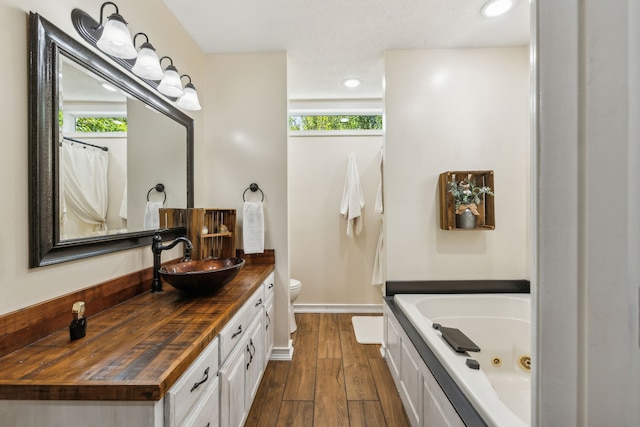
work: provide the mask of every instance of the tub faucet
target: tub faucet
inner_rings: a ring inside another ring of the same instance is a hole
[[[164,230],[157,230],[154,235],[151,248],[153,253],[153,279],[151,288],[151,292],[158,293],[163,291],[159,270],[161,266],[161,254],[163,250],[173,249],[179,242],[184,242],[184,257],[182,261],[191,261],[191,252],[193,248],[191,241],[187,238],[182,236],[177,238],[167,245],[163,245],[161,234]]]

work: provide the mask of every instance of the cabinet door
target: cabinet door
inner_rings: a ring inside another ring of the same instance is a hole
[[[387,362],[395,379],[400,377],[401,359],[402,348],[401,350],[400,326],[392,314],[387,316],[387,350],[386,352]]]
[[[465,425],[437,382],[428,368],[423,365],[423,376],[424,380],[423,393],[423,425],[431,427],[464,427]]]
[[[243,425],[247,412],[247,408],[245,405],[245,345],[249,340],[243,339],[236,347],[220,370],[220,425],[227,427],[237,427]]]
[[[245,362],[246,376],[246,381],[245,385],[246,389],[245,404],[249,409],[257,391],[264,369],[264,359],[265,347],[264,343],[263,318],[262,313],[256,317],[249,328],[246,340]]]
[[[265,306],[264,315],[265,347],[265,351],[264,364],[265,368],[270,358],[274,345],[275,328],[274,327],[274,300],[272,296],[267,302]]]
[[[411,343],[408,339],[402,339],[402,346],[401,376],[401,386],[403,390],[405,398],[405,409],[412,425],[417,426],[421,425],[422,415],[422,399],[423,383],[421,369],[422,361],[419,355]]]

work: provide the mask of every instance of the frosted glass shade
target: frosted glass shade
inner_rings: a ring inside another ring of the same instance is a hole
[[[96,43],[99,49],[110,55],[126,59],[132,59],[137,57],[137,52],[133,44],[130,33],[124,20],[119,14],[112,14],[107,20],[100,38]]]
[[[184,95],[179,99],[177,103],[178,107],[188,110],[196,111],[202,109],[198,99],[197,93],[194,86],[189,82],[184,89]]]
[[[513,6],[513,0],[491,0],[483,6],[481,10],[481,14],[487,17],[495,17],[503,14],[510,10]]]
[[[159,92],[167,96],[176,98],[184,95],[184,89],[183,91],[181,80],[176,68],[172,65],[168,65],[166,69],[163,77],[160,83],[157,88]]]
[[[158,81],[163,78],[164,74],[160,65],[158,57],[152,45],[148,43],[143,43],[139,52],[135,63],[132,68],[132,72],[140,77],[151,80]]]

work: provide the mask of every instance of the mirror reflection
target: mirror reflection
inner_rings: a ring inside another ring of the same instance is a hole
[[[159,228],[158,209],[164,207],[187,208],[187,165],[186,128],[182,125],[128,94],[67,56],[61,55],[59,71],[59,131],[60,151],[59,208],[60,240],[111,235]]]
[[[29,189],[31,202],[29,206],[29,267],[40,267],[150,245],[159,218],[154,214],[160,207],[176,208],[176,213],[193,206],[193,157],[194,121],[143,82],[135,78],[123,68],[112,64],[37,14],[30,12],[29,33]],[[184,235],[186,231],[182,218],[172,218],[171,226],[163,235],[169,239]],[[107,96],[102,83],[108,83],[117,89],[112,96]],[[159,184],[165,185],[163,192],[151,191]]]

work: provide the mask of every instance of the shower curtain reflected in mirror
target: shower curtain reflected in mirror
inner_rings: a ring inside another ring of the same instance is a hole
[[[61,147],[61,179],[62,197],[61,204],[62,208],[61,223],[61,239],[72,239],[78,237],[107,234],[108,229],[106,219],[108,203],[108,180],[107,176],[109,157],[109,153],[100,149],[82,145],[63,140]]]

